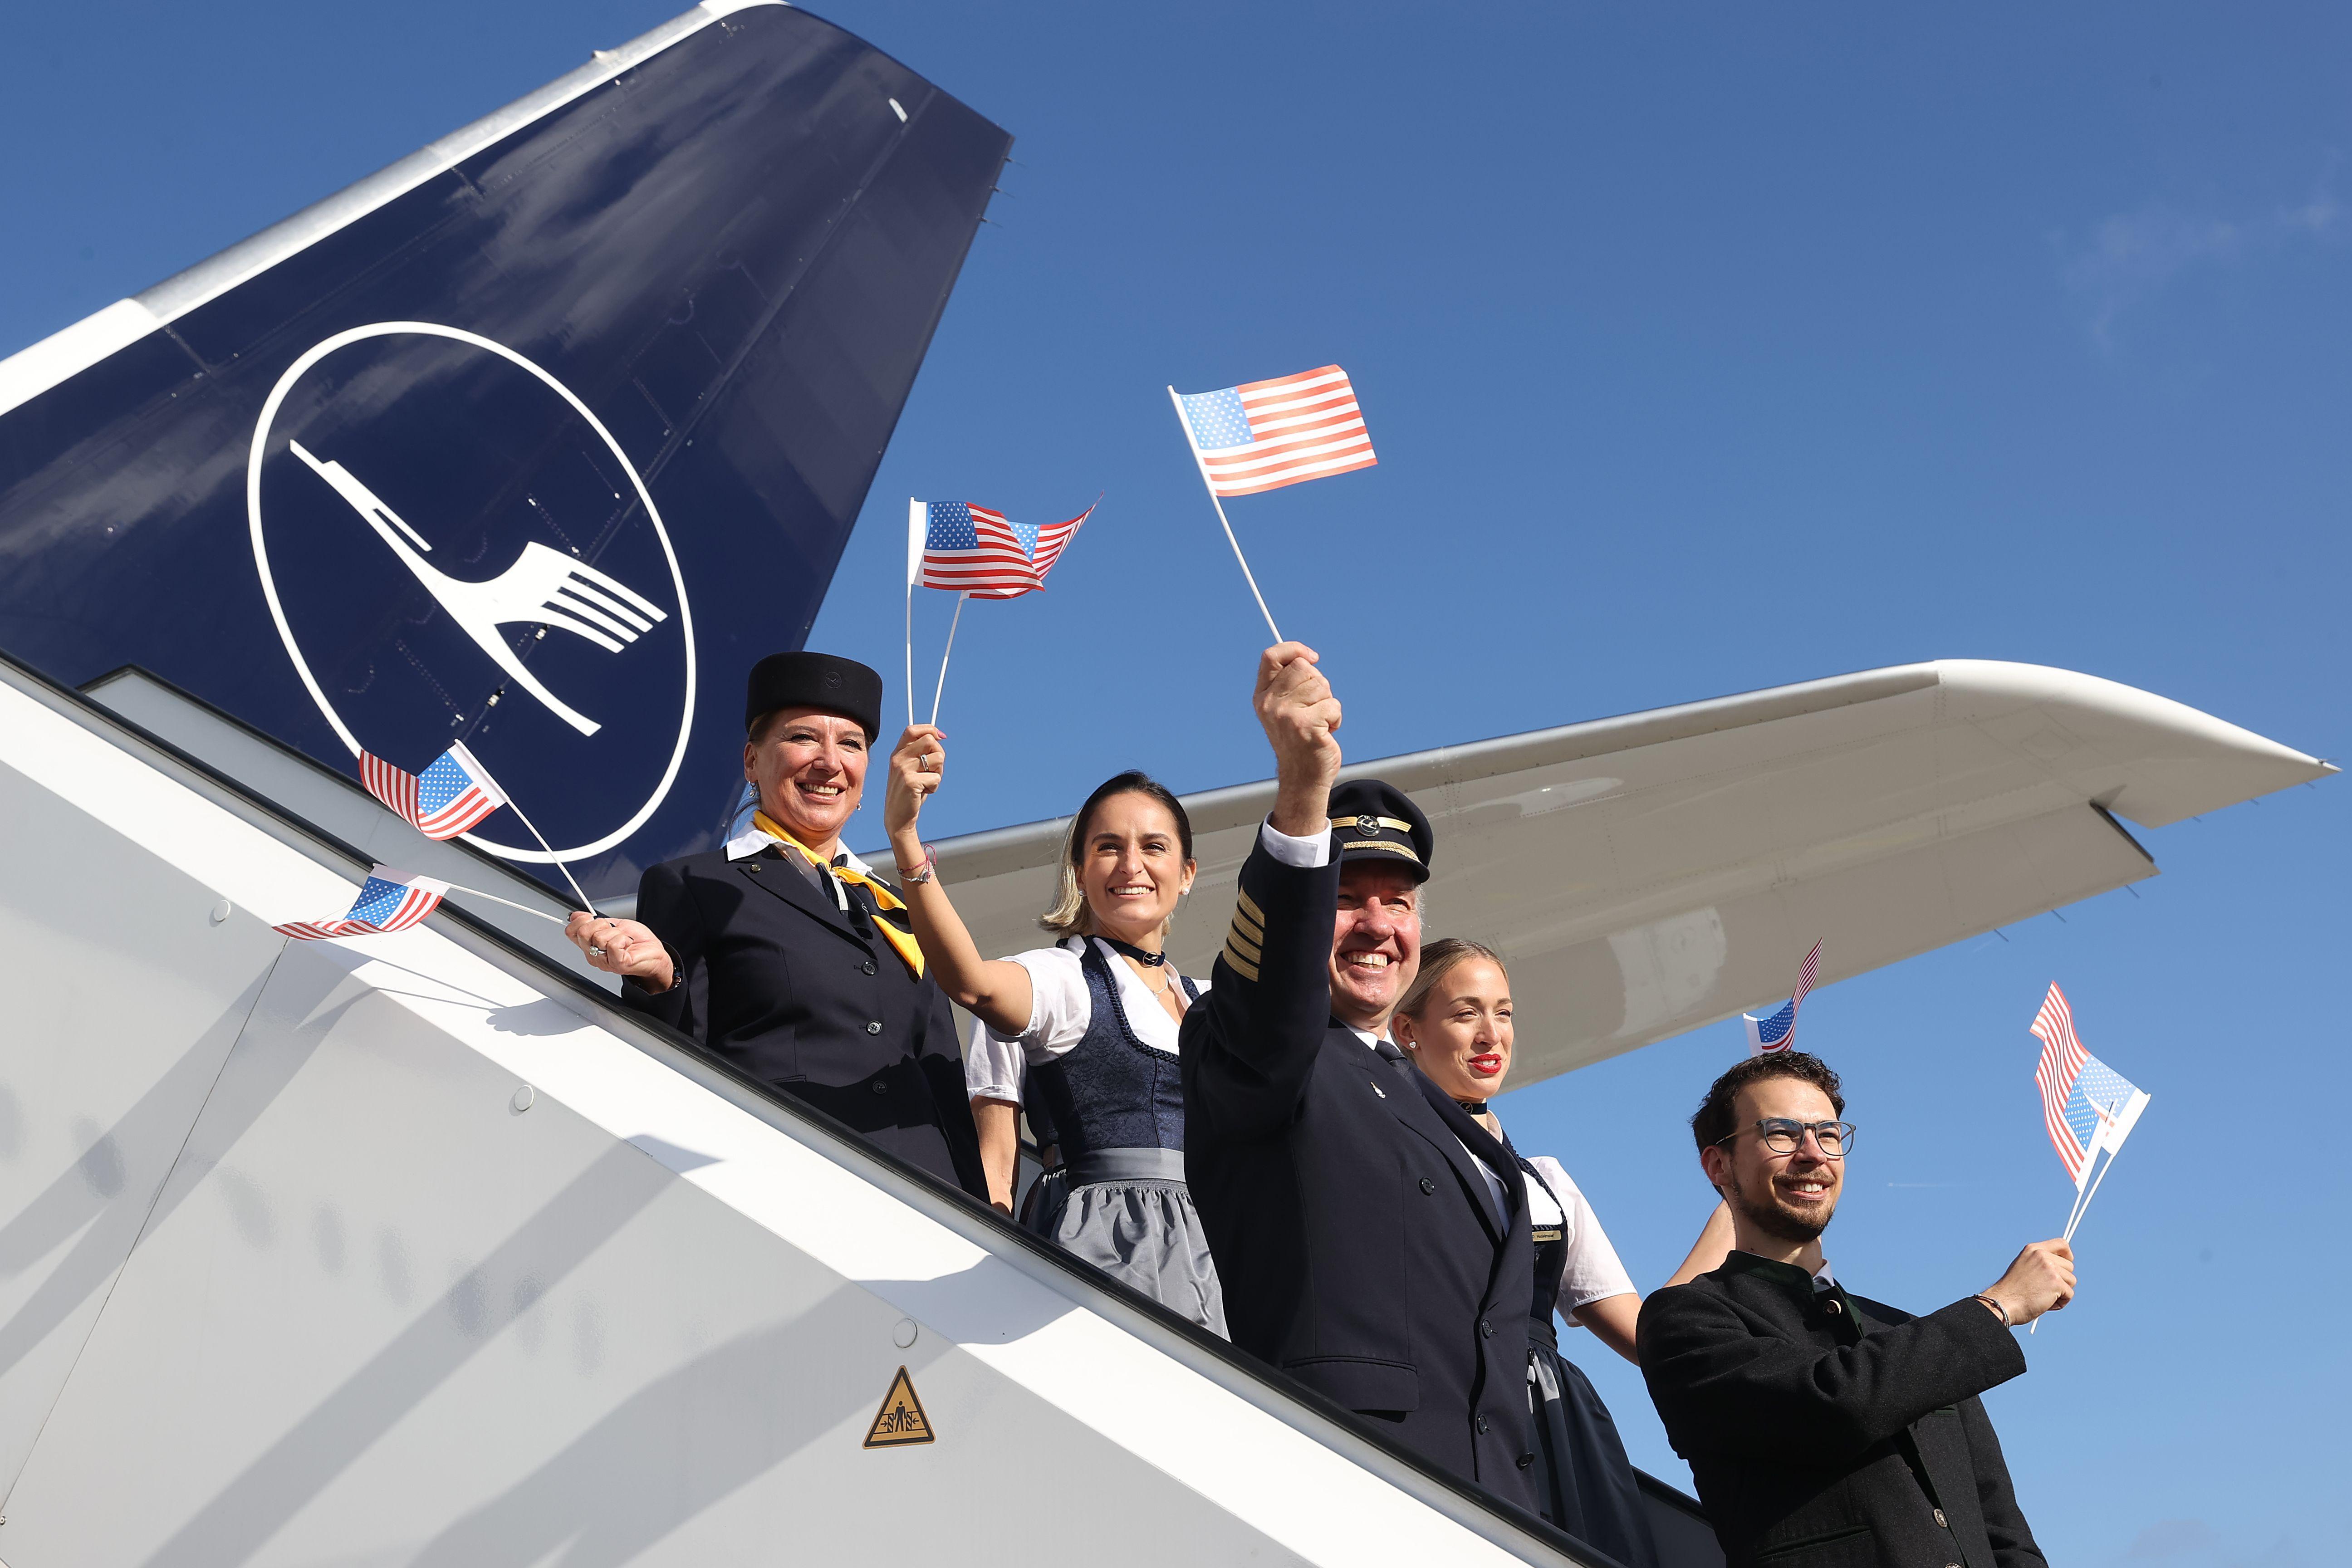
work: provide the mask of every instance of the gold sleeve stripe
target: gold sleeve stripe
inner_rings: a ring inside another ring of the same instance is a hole
[[[1230,929],[1226,941],[1228,947],[1242,953],[1245,958],[1254,963],[1262,960],[1262,948],[1261,943],[1249,938],[1236,927]]]
[[[1236,889],[1237,909],[1262,929],[1265,919],[1262,910],[1257,906],[1245,891]]]
[[[1264,939],[1262,923],[1253,920],[1244,911],[1237,908],[1232,923],[1233,929],[1242,931],[1254,942],[1262,942]]]
[[[1234,950],[1229,939],[1223,954],[1226,962],[1242,978],[1255,983],[1259,977],[1258,965],[1241,957]]]

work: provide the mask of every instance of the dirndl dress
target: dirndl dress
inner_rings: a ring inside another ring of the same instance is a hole
[[[1052,1060],[1029,1065],[1027,1091],[1046,1109],[1063,1156],[1062,1182],[1040,1184],[1039,1201],[1026,1209],[1023,1222],[1054,1244],[1223,1337],[1227,1332],[1221,1289],[1204,1233],[1185,1182],[1182,1152],[1184,1118],[1178,1056],[1143,1043],[1132,1026],[1102,947],[1089,939],[1079,954],[1091,1004],[1090,1020],[1079,1044]],[[1176,975],[1189,1000],[1198,1000],[1199,987],[1188,977]]]
[[[1632,1568],[1658,1568],[1659,1556],[1633,1468],[1608,1408],[1583,1372],[1559,1353],[1553,1315],[1567,1260],[1568,1240],[1563,1227],[1538,1226],[1534,1230],[1536,1286],[1529,1323],[1528,1397],[1538,1455],[1537,1486],[1542,1514],[1557,1527]],[[1539,1172],[1513,1149],[1527,1179],[1552,1191]]]

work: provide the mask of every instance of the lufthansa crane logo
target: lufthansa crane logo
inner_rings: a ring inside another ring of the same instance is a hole
[[[375,532],[471,640],[514,681],[583,735],[593,735],[602,726],[555,697],[528,668],[496,628],[520,623],[557,626],[615,653],[667,616],[657,605],[608,574],[567,558],[540,542],[528,542],[515,563],[492,580],[473,583],[444,574],[422,556],[434,547],[337,461],[322,461],[296,441],[289,443],[291,452],[320,476]]]
[[[435,323],[391,321],[338,332],[310,348],[279,376],[256,424],[247,467],[248,522],[260,587],[291,662],[327,724],[352,752],[417,751],[444,733],[476,745],[509,789],[535,770],[568,802],[597,795],[591,826],[548,829],[566,860],[616,847],[651,816],[676,781],[689,738],[695,698],[694,628],[676,552],[649,491],[617,439],[583,400],[541,365],[488,337]],[[514,860],[546,862],[547,852],[467,835],[469,843]],[[512,558],[486,576],[467,569]]]

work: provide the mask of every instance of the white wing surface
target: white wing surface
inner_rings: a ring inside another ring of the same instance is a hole
[[[1429,934],[1473,936],[1512,960],[1521,1086],[1782,998],[1811,943],[1825,938],[1821,982],[1847,977],[2156,874],[2158,867],[2116,819],[2152,828],[2335,772],[2333,766],[2174,701],[2097,678],[2040,666],[1949,659],[1896,667],[1365,763],[1347,770],[1404,787],[1431,816],[1437,834]],[[940,845],[940,868],[984,952],[1034,946],[1065,824],[1055,820],[973,836]],[[1233,879],[1274,794],[1270,780],[1189,796],[1202,871],[1171,949],[1186,970],[1205,973],[1229,918]]]

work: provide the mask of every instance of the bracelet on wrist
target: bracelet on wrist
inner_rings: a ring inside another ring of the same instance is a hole
[[[2007,1309],[1996,1299],[1986,1293],[1979,1293],[1972,1299],[1987,1306],[2000,1321],[2004,1328],[2014,1328],[2014,1323]]]
[[[925,844],[922,863],[911,870],[902,865],[896,868],[904,885],[925,885],[933,881],[936,875],[936,852],[929,846]]]

